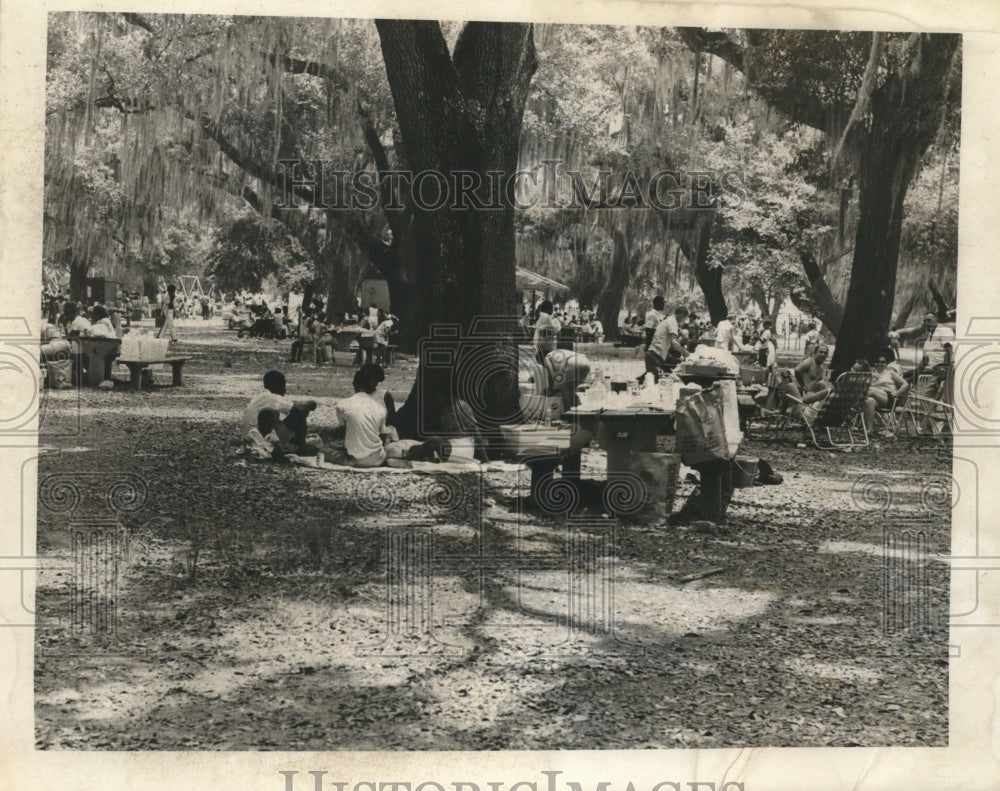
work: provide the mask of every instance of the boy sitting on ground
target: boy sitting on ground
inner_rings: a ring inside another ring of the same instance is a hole
[[[337,406],[337,416],[345,431],[344,447],[335,449],[327,459],[333,463],[365,468],[382,466],[390,459],[406,462],[416,460],[433,460],[436,453],[444,450],[445,443],[438,438],[421,442],[413,440],[400,441],[395,428],[386,424],[387,414],[384,401],[372,398],[377,386],[376,377],[370,368],[361,368],[355,373],[353,381],[354,395],[342,400]]]
[[[258,425],[258,417],[261,410],[270,409],[286,416],[275,424],[274,430],[278,437],[281,450],[285,453],[294,453],[300,455],[315,455],[319,449],[306,444],[307,422],[307,414],[316,409],[317,403],[313,400],[294,400],[286,397],[286,382],[284,374],[276,370],[270,370],[263,377],[264,390],[253,398],[244,412],[240,432],[241,441]]]

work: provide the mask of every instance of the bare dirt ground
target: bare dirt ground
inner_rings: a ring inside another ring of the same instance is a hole
[[[289,342],[240,340],[220,327],[190,322],[174,354],[192,354],[184,388],[157,386],[146,392],[65,391],[48,394],[40,442],[38,551],[46,560],[36,590],[36,733],[41,749],[569,749],[755,746],[946,745],[948,731],[947,554],[950,540],[950,451],[929,439],[883,440],[878,448],[851,454],[747,443],[740,453],[765,457],[785,479],[783,485],[737,490],[725,524],[665,524],[658,518],[609,519],[591,511],[569,521],[519,509],[527,475],[505,464],[466,474],[431,477],[407,471],[367,474],[246,463],[235,452],[240,412],[267,369],[276,365],[288,373],[290,393],[319,400],[315,423],[322,427],[338,398],[349,395],[352,366],[341,358],[333,368],[283,364]],[[74,572],[83,556],[93,577],[117,561],[117,588],[81,602],[80,591],[101,587]],[[416,364],[405,357],[389,370],[386,385],[401,403],[410,388]],[[86,519],[121,523],[120,543],[101,556]],[[585,474],[599,474],[604,458],[595,448],[585,455]],[[114,602],[103,622],[93,605]],[[693,485],[681,483],[678,506]],[[113,639],[93,625],[116,627]]]

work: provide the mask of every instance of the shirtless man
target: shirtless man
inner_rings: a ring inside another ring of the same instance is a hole
[[[794,370],[795,379],[801,390],[803,404],[815,404],[822,401],[828,396],[833,388],[827,378],[826,362],[829,350],[825,344],[819,344],[812,356],[803,359]]]
[[[896,371],[887,367],[888,353],[884,351],[877,355],[874,370],[874,377],[868,392],[864,410],[864,420],[866,428],[869,432],[873,432],[876,408],[886,408],[892,405],[896,400],[905,395],[910,388],[910,384],[903,379]]]

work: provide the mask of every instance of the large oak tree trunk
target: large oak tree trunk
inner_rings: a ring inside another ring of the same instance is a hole
[[[436,427],[440,402],[462,398],[472,405],[478,421],[487,426],[510,420],[517,413],[516,351],[500,342],[498,331],[504,322],[482,322],[485,317],[507,317],[512,327],[516,304],[514,207],[505,201],[502,210],[483,211],[443,208],[431,210],[414,205],[404,239],[398,243],[399,275],[394,287],[409,291],[406,313],[411,337],[430,337],[436,325],[457,325],[463,338],[473,338],[473,329],[489,334],[482,342],[463,340],[464,351],[482,362],[474,376],[467,371],[421,365],[411,395],[397,417],[401,433],[431,433]],[[463,29],[451,57],[437,22],[376,20],[385,64],[408,164],[414,173],[433,171],[450,180],[459,170],[479,175],[482,186],[477,192],[483,203],[490,203],[487,172],[515,173],[524,106],[536,64],[531,25],[469,22]]]

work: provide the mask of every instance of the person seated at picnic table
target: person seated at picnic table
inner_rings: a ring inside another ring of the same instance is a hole
[[[64,310],[61,322],[65,329],[65,335],[71,338],[85,336],[89,336],[92,330],[92,326],[90,322],[86,317],[82,316],[76,303],[68,302],[64,305]]]
[[[864,410],[864,419],[866,430],[872,434],[874,430],[874,421],[876,409],[891,409],[897,400],[906,395],[910,388],[910,384],[903,379],[896,371],[888,367],[891,351],[887,349],[879,353],[876,357],[873,380],[869,388]]]
[[[590,333],[594,338],[594,342],[598,343],[602,343],[604,338],[604,331],[602,323],[595,317],[593,317],[589,324],[588,328]]]
[[[282,452],[305,456],[316,454],[319,449],[306,443],[308,414],[317,408],[317,402],[313,400],[294,400],[286,396],[286,380],[283,372],[271,370],[264,374],[263,381],[264,390],[253,397],[243,413],[240,430],[240,438],[242,442],[257,425],[259,412],[263,409],[271,409],[286,416],[274,426]]]
[[[99,338],[116,338],[117,334],[107,310],[103,305],[97,304],[92,310],[92,315],[91,336]]]
[[[371,370],[363,367],[356,371],[353,380],[354,395],[340,401],[336,408],[338,420],[344,431],[344,446],[335,448],[328,455],[328,461],[338,464],[363,468],[381,467],[390,459],[402,461],[435,460],[435,454],[442,460],[448,459],[450,448],[445,441],[435,437],[425,441],[413,440],[400,440],[396,429],[386,423],[387,415],[384,403],[372,397],[377,387],[376,377]]]
[[[688,317],[688,310],[682,306],[678,306],[672,316],[668,316],[660,321],[654,332],[653,338],[645,355],[645,372],[654,374],[657,379],[661,370],[672,369],[679,362],[689,356],[689,351],[682,346],[680,324]]]
[[[537,311],[538,315],[535,325],[533,342],[535,347],[539,364],[543,363],[546,355],[557,348],[557,341],[561,327],[559,320],[553,317],[553,303],[549,300],[545,300],[538,305]]]

